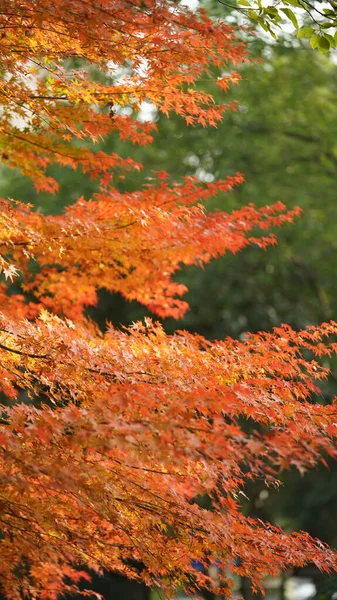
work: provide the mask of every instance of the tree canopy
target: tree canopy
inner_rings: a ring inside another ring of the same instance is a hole
[[[103,333],[88,316],[87,307],[95,305],[100,288],[119,292],[127,299],[136,299],[158,316],[180,318],[188,307],[181,297],[187,288],[171,278],[184,265],[202,265],[230,250],[235,253],[249,245],[265,249],[275,244],[274,228],[291,222],[301,214],[298,208],[287,209],[280,201],[260,208],[250,204],[230,212],[207,212],[204,205],[218,193],[227,192],[244,181],[239,172],[219,181],[200,182],[193,175],[175,183],[161,170],[142,189],[119,191],[118,182],[142,165],[130,158],[96,149],[93,143],[109,133],[142,145],[151,141],[156,124],[133,120],[127,108],[138,110],[146,99],[165,115],[178,114],[190,125],[214,126],[235,103],[217,103],[202,81],[210,78],[224,91],[239,79],[237,66],[248,61],[247,51],[232,26],[171,2],[58,0],[37,7],[35,2],[14,2],[1,13],[2,41],[1,51],[2,85],[1,141],[3,162],[31,177],[38,190],[57,191],[58,184],[47,169],[54,163],[79,170],[98,181],[98,189],[90,199],[79,198],[59,215],[44,215],[18,200],[1,199],[1,325],[0,338],[2,413],[0,429],[1,469],[1,590],[11,599],[23,594],[53,599],[62,591],[74,590],[80,578],[88,577],[80,568],[85,565],[97,571],[104,568],[157,585],[169,593],[179,584],[189,591],[213,585],[207,576],[195,571],[192,560],[218,564],[222,572],[221,591],[229,594],[232,572],[249,577],[256,588],[263,584],[263,577],[289,565],[313,563],[326,572],[336,568],[336,553],[304,532],[287,534],[278,527],[244,516],[239,502],[245,481],[262,478],[270,486],[277,485],[280,472],[294,466],[302,472],[328,456],[336,458],[336,404],[322,405],[310,402],[329,369],[319,360],[336,352],[337,325],[332,322],[296,331],[286,324],[270,333],[247,334],[243,340],[210,341],[180,330],[171,336],[149,319],[123,330],[108,324]],[[195,500],[206,492],[211,500],[211,511],[199,506]]]

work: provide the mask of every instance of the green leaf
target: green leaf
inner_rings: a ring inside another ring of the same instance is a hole
[[[253,9],[249,9],[251,10],[248,10],[248,16],[252,19],[256,20],[258,19],[258,15],[256,13]]]
[[[318,42],[318,51],[324,54],[328,52],[330,48],[330,43],[328,39],[324,36],[320,36]]]
[[[290,5],[294,7],[301,7],[301,4],[297,1],[299,0],[286,0],[285,3],[286,4]]]
[[[285,14],[292,23],[296,29],[299,29],[299,27],[297,19],[295,15],[291,9],[287,8],[281,8],[280,10]]]
[[[263,19],[259,17],[258,20],[259,23],[262,28],[267,32],[269,32],[269,28],[267,24],[265,23]]]
[[[276,8],[272,6],[269,6],[263,9],[263,14],[267,16],[269,19],[273,20],[273,21],[275,25],[275,21],[280,21],[282,20],[277,9]]]
[[[237,0],[237,3],[241,5],[248,6],[250,6],[250,2],[247,1],[249,0]]]
[[[314,33],[314,29],[311,27],[303,27],[298,31],[297,36],[299,38],[305,37],[309,37]]]
[[[325,33],[324,36],[329,42],[330,46],[331,47],[335,48],[337,43],[336,39],[331,35],[327,33]]]
[[[320,28],[325,29],[333,28],[334,26],[335,25],[331,22],[323,22],[325,23],[320,23]]]
[[[317,48],[320,36],[318,34],[314,33],[311,37],[310,40],[310,44],[313,49]]]

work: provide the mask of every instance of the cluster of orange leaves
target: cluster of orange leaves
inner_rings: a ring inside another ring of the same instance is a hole
[[[58,185],[45,171],[51,162],[82,169],[101,180],[101,189],[89,202],[81,198],[60,216],[46,216],[17,201],[0,201],[0,267],[3,279],[0,289],[0,383],[3,399],[0,426],[0,591],[13,600],[25,595],[53,600],[63,591],[75,590],[79,579],[88,577],[80,568],[106,569],[159,586],[171,593],[180,584],[188,591],[213,585],[207,577],[193,570],[192,560],[220,565],[222,593],[230,593],[230,572],[246,576],[258,587],[266,574],[275,574],[284,567],[312,562],[326,571],[337,568],[337,554],[304,533],[286,534],[279,528],[242,516],[239,499],[246,480],[263,477],[268,485],[277,484],[278,471],[294,466],[303,471],[321,460],[322,454],[336,458],[337,408],[309,402],[327,372],[318,359],[336,352],[336,344],[327,339],[337,333],[336,323],[296,332],[286,325],[268,334],[247,335],[245,340],[213,342],[180,331],[171,337],[150,320],[125,330],[108,327],[104,334],[86,315],[86,307],[96,304],[99,288],[120,292],[125,298],[138,300],[159,316],[182,317],[188,305],[180,299],[187,288],[171,279],[182,264],[203,264],[229,250],[235,252],[252,243],[266,249],[276,238],[265,230],[292,221],[299,211],[287,211],[281,203],[260,209],[250,205],[229,214],[204,210],[207,199],[244,181],[240,174],[207,185],[190,178],[170,186],[162,172],[152,184],[134,193],[121,193],[111,185],[113,171],[140,168],[132,160],[93,151],[85,140],[94,141],[112,131],[137,143],[148,143],[156,125],[138,122],[121,111],[109,116],[107,106],[131,107],[136,114],[143,101],[149,101],[166,114],[173,110],[191,123],[216,125],[226,107],[215,106],[212,98],[193,85],[212,65],[224,71],[219,83],[223,89],[238,76],[228,72],[229,65],[246,60],[245,50],[232,28],[168,0],[12,0],[0,14],[2,80],[0,134],[4,162],[32,177],[37,188],[54,191]],[[213,510],[202,509],[193,499],[205,493],[210,497]],[[97,70],[106,78],[97,84]]]

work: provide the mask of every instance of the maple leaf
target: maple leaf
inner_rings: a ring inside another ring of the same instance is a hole
[[[14,277],[18,276],[19,272],[17,268],[12,264],[9,265],[3,268],[3,272],[7,281],[8,278],[12,282],[14,278]]]

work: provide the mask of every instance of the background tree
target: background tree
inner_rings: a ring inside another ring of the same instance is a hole
[[[234,3],[223,0],[218,0],[219,4],[223,7],[225,11],[237,12],[245,23],[250,22],[253,29],[262,30],[268,33],[276,40],[278,36],[282,37],[284,31],[290,31],[292,37],[295,29],[297,39],[308,38],[311,48],[323,54],[333,51],[337,44],[337,7],[334,0],[330,0],[325,4],[319,1],[295,0],[285,0],[281,2],[273,2],[269,4],[260,0],[239,0]]]

